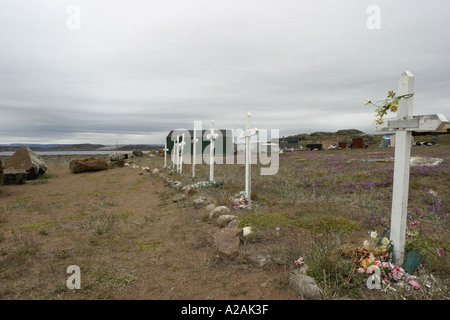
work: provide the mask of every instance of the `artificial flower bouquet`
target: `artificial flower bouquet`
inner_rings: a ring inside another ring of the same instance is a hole
[[[420,285],[415,281],[415,277],[410,275],[401,267],[395,265],[391,261],[392,244],[390,240],[383,236],[378,236],[377,231],[370,231],[370,239],[363,242],[363,247],[358,251],[361,255],[359,259],[357,271],[362,274],[372,275],[378,273],[381,279],[381,283],[390,284],[392,280],[396,282],[405,278],[410,286],[411,285],[414,289],[419,289]]]
[[[236,209],[246,208],[248,205],[248,203],[245,191],[241,191],[240,193],[235,196],[233,206]]]

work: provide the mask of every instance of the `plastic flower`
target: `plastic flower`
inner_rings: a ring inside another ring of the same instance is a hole
[[[399,280],[404,276],[405,272],[401,267],[394,266],[389,274],[389,276],[394,280]]]
[[[293,262],[294,267],[301,267],[304,263],[303,257],[299,257],[295,262],[294,260],[294,264]]]
[[[385,237],[381,240],[381,244],[385,247],[389,246],[390,242],[391,241],[387,238]]]
[[[375,259],[373,255],[374,254],[369,254],[371,255],[367,258],[365,258],[361,259],[360,263],[361,267],[365,270],[367,270],[368,267],[373,263]]]
[[[363,243],[363,247],[368,248],[370,247],[370,242],[367,240],[366,239]]]
[[[415,289],[420,289],[421,285],[420,287],[420,284],[413,280],[411,280],[407,283],[409,284]]]

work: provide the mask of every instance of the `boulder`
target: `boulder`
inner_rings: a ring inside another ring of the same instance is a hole
[[[215,219],[222,215],[227,215],[230,213],[230,209],[228,207],[224,206],[218,206],[212,211],[211,212],[209,216],[210,219]]]
[[[114,151],[108,155],[107,160],[112,161],[110,162],[116,161],[120,161],[125,159],[125,155],[123,153],[116,151]]]
[[[5,165],[5,175],[8,170],[10,174],[19,172],[20,171],[26,171],[28,180],[36,179],[39,176],[43,175],[47,171],[47,167],[45,161],[39,157],[36,153],[26,146],[24,146],[15,152],[11,157],[6,160]]]
[[[214,241],[214,246],[219,257],[225,259],[230,257],[237,252],[239,247],[240,241],[240,234],[243,230],[239,228],[223,228],[218,231],[213,235]]]
[[[220,215],[217,219],[217,224],[220,226],[224,226],[230,222],[236,219],[236,216],[234,215],[224,214],[226,215]]]
[[[179,189],[182,188],[182,182],[178,181],[170,181],[169,184],[170,187]]]
[[[177,195],[173,196],[172,201],[176,203],[176,202],[180,202],[185,200],[188,197],[183,193],[179,194],[175,194]]]
[[[208,212],[212,212],[216,207],[217,206],[213,203],[208,204],[205,208],[205,211]]]
[[[94,171],[106,170],[109,168],[108,164],[106,160],[101,158],[96,158],[92,157],[92,158],[80,160],[74,160],[69,163],[69,167],[71,172],[74,173],[78,173]]]
[[[205,197],[199,197],[195,199],[194,198],[193,203],[195,208],[201,208],[206,206],[210,204],[211,202],[211,200]]]
[[[230,221],[227,226],[229,228],[234,228],[238,227],[239,223],[240,222],[236,219],[233,219],[235,220]]]
[[[109,169],[117,168],[120,167],[124,167],[125,165],[125,159],[121,159],[123,160],[112,161],[108,161],[108,165]]]
[[[132,155],[133,153],[133,156],[137,157],[141,157],[143,156],[143,152],[139,150],[133,150]]]
[[[300,271],[296,271],[298,272],[294,272],[290,275],[289,282],[290,287],[304,300],[316,300],[321,298],[320,290],[314,279]]]

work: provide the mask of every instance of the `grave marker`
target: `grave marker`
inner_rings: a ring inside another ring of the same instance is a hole
[[[245,131],[241,133],[240,138],[243,139],[245,138],[245,192],[248,203],[250,204],[251,200],[251,145],[250,141],[251,137],[258,133],[258,129],[254,128],[252,129],[250,125],[251,123],[251,114],[247,112],[246,120],[246,124]]]
[[[175,166],[177,171],[178,171],[179,165],[179,135],[177,135],[176,142],[174,145],[175,153]]]
[[[392,205],[391,210],[391,219],[390,238],[393,243],[394,263],[399,266],[403,265],[406,232],[407,212],[409,182],[410,170],[410,162],[412,139],[412,131],[429,131],[438,130],[448,123],[448,120],[441,114],[417,116],[413,116],[413,101],[412,97],[400,100],[398,104],[397,117],[395,118],[384,119],[382,125],[374,121],[373,128],[378,131],[396,131],[395,144],[395,152]],[[414,75],[409,71],[404,71],[400,77],[398,92],[398,96],[403,95],[409,95],[414,93]]]
[[[193,151],[192,168],[192,178],[195,178],[195,173],[196,155],[196,146],[198,142],[198,139],[196,137],[196,129],[194,125],[193,136],[192,142],[193,146]]]
[[[167,147],[167,141],[165,141],[165,146],[163,150],[164,152],[164,168],[168,167],[167,166],[167,151],[169,151]]]
[[[214,128],[214,120],[212,120],[211,123],[210,135],[208,133],[206,138],[210,140],[210,181],[214,181],[214,163],[215,159],[214,154],[214,150],[215,146],[214,141],[218,138],[218,134],[215,133]]]
[[[178,170],[180,175],[182,174],[183,156],[184,149],[185,143],[185,133],[182,134],[182,139],[180,143],[179,144],[179,170]]]

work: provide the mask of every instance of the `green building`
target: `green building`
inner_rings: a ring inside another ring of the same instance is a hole
[[[221,155],[225,156],[234,154],[234,144],[232,130],[224,130],[216,129],[214,133],[218,134],[218,137],[215,141],[215,155]],[[185,130],[179,129],[170,131],[166,138],[168,153],[169,155],[171,153],[178,135],[181,143],[183,132],[185,135],[185,143],[184,149],[186,153],[190,151],[191,155],[193,151],[192,145],[193,135],[193,130]],[[196,137],[198,140],[196,147],[196,154],[198,155],[203,153],[205,149],[209,146],[210,140],[206,138],[210,132],[209,128],[208,130],[196,130]]]

